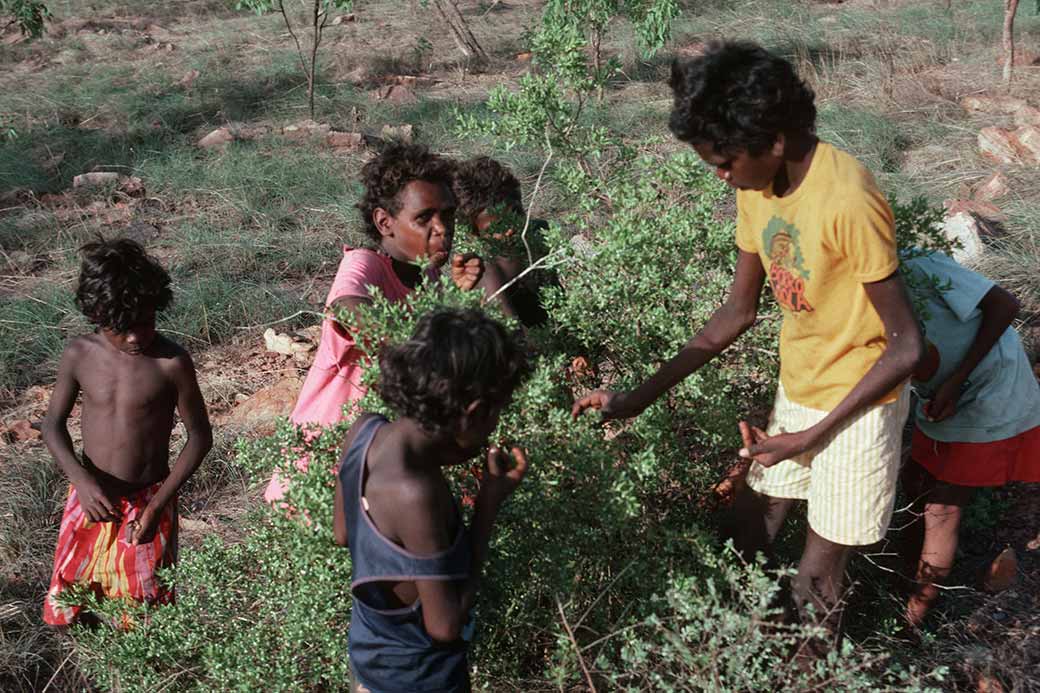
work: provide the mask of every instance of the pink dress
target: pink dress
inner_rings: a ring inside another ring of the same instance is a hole
[[[362,369],[359,364],[361,354],[355,345],[355,341],[334,319],[328,318],[323,322],[318,350],[290,418],[296,425],[325,426],[335,424],[344,418],[343,406],[359,400],[367,393],[361,383]],[[370,289],[376,289],[388,299],[395,302],[404,298],[413,291],[403,284],[392,269],[391,259],[387,256],[368,249],[354,249],[344,246],[344,254],[326,301],[326,308],[337,299],[345,297],[371,297]],[[269,502],[278,502],[285,494],[285,482],[276,471],[263,496]],[[307,456],[295,462],[301,471],[307,470]]]

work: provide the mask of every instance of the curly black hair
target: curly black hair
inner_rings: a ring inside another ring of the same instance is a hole
[[[500,324],[477,309],[458,310],[442,308],[421,317],[410,339],[402,344],[383,347],[380,356],[380,374],[377,389],[384,401],[399,415],[414,419],[433,436],[452,432],[468,405],[479,399],[491,404],[504,404],[527,375],[529,367],[519,336],[509,332]]]
[[[361,214],[365,232],[376,244],[382,239],[373,219],[374,209],[382,208],[395,216],[400,210],[398,196],[408,183],[417,180],[444,184],[450,191],[452,184],[454,163],[444,157],[431,153],[426,146],[393,142],[384,148],[380,154],[365,164],[361,170],[361,181],[364,187],[362,198],[356,205]]]
[[[100,238],[81,247],[83,257],[75,301],[78,308],[93,324],[121,333],[142,322],[147,313],[163,311],[172,302],[171,279],[166,270],[135,241],[124,238],[107,240]]]
[[[508,168],[499,162],[489,157],[481,156],[460,163],[456,166],[453,187],[459,212],[463,219],[470,221],[483,211],[497,208],[504,205],[506,209],[520,216],[525,214],[523,206],[520,182]]]
[[[672,133],[679,139],[692,144],[707,143],[720,153],[731,154],[744,150],[755,157],[772,146],[779,134],[814,130],[816,115],[813,91],[797,74],[789,62],[750,42],[714,42],[699,56],[684,62],[673,61],[670,83],[675,98],[669,124]]]

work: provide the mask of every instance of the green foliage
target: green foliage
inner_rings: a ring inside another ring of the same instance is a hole
[[[181,562],[164,577],[177,588],[177,603],[148,610],[119,603],[94,603],[93,610],[118,622],[127,614],[134,626],[126,631],[105,628],[77,630],[80,664],[100,687],[107,690],[155,691],[175,680],[177,691],[252,691],[345,690],[349,668],[346,652],[349,607],[349,555],[332,542],[331,470],[336,461],[345,427],[332,427],[310,442],[295,428],[284,424],[273,437],[257,442],[240,442],[239,463],[263,477],[274,467],[293,468],[293,481],[285,501],[296,510],[290,514],[257,507],[245,520],[242,537],[207,537],[201,546],[183,554]],[[307,453],[310,463],[306,473],[295,469],[295,459]]]
[[[626,17],[635,24],[647,57],[663,47],[670,33],[671,22],[678,12],[678,4],[673,0],[550,0],[544,8],[541,23],[530,37],[534,69],[520,79],[518,91],[500,85],[489,94],[487,105],[494,117],[484,118],[459,113],[459,129],[462,135],[493,136],[508,149],[525,144],[544,146],[562,155],[584,158],[597,155],[607,146],[617,144],[619,140],[604,127],[594,125],[585,117],[589,99],[596,94],[602,95],[604,88],[617,76],[621,65],[617,57],[603,58],[602,41],[609,24],[618,17]]]
[[[858,691],[940,691],[948,673],[943,668],[928,673],[890,663],[887,655],[858,650],[846,641],[845,646],[804,667],[792,656],[822,633],[816,626],[782,624],[782,609],[773,606],[780,592],[775,578],[756,565],[742,565],[704,545],[696,544],[690,547],[702,564],[701,575],[670,578],[665,593],[649,598],[655,604],[654,615],[616,627],[599,647],[586,646],[582,654],[597,677],[608,682],[610,691],[638,692],[827,690]],[[562,639],[557,651],[556,681],[574,680],[579,674],[574,645]]]
[[[11,15],[23,34],[32,38],[37,38],[42,35],[45,21],[51,18],[51,13],[44,3],[34,0],[0,0],[0,15]]]

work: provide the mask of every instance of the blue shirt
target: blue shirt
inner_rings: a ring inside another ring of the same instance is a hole
[[[403,580],[461,581],[468,578],[471,565],[471,550],[468,532],[461,522],[455,542],[447,550],[431,556],[417,555],[392,542],[380,533],[365,510],[364,489],[367,472],[366,460],[369,447],[378,429],[388,421],[377,414],[366,420],[358,431],[350,448],[345,451],[339,473],[352,562],[352,608],[349,632],[349,656],[356,678],[375,693],[467,693],[470,689],[467,661],[468,641],[464,638],[452,643],[437,643],[426,633],[420,600],[403,608],[388,604],[382,585]]]
[[[935,253],[910,260],[905,264],[919,281],[926,282],[929,275],[938,283],[920,294],[927,315],[920,316],[926,339],[935,345],[940,355],[940,365],[932,378],[925,383],[913,382],[919,398],[915,412],[917,425],[924,434],[935,440],[946,442],[990,442],[1007,439],[1040,425],[1040,388],[1016,331],[1010,326],[971,373],[965,383],[954,415],[942,421],[932,422],[927,419],[923,407],[961,362],[976,338],[982,319],[979,303],[995,284],[988,279],[963,267],[944,254]]]

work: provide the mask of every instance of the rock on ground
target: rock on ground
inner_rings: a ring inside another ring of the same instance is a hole
[[[223,423],[246,429],[251,429],[262,434],[272,432],[278,418],[290,416],[303,383],[302,379],[294,377],[285,377],[271,385],[258,391],[236,407],[228,414]]]

